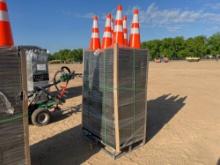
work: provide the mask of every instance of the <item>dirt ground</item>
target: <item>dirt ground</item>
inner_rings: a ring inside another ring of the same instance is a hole
[[[162,64],[150,63],[149,68],[148,107],[148,127],[147,131],[148,141],[146,145],[141,148],[134,151],[115,161],[97,146],[94,146],[82,136],[81,129],[81,93],[82,79],[76,79],[70,82],[70,92],[68,95],[69,99],[65,105],[65,111],[61,114],[55,115],[53,123],[47,126],[41,127],[30,126],[30,134],[31,156],[33,165],[76,165],[80,164],[91,165],[149,165],[167,164],[174,165],[182,164],[199,165],[216,165],[220,164],[220,62],[212,61],[202,61],[198,63],[178,62],[171,62],[167,64]],[[73,70],[78,72],[82,72],[82,66],[78,64],[68,66]],[[52,75],[61,65],[50,65],[50,74]]]

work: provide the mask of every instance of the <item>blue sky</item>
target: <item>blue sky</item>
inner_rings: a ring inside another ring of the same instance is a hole
[[[99,24],[102,36],[104,24],[104,17],[106,13],[111,12],[115,17],[115,9],[118,4],[122,4],[124,8],[124,14],[127,14],[129,18],[129,25],[132,14],[132,9],[137,6],[140,10],[141,30],[142,41],[167,37],[171,37],[180,36],[189,37],[197,35],[206,35],[208,36],[216,32],[220,31],[220,0],[79,0],[12,0],[8,0],[9,13],[16,45],[36,45],[48,49],[53,52],[60,49],[67,48],[87,48],[90,39],[92,22],[91,17],[96,14],[100,17]]]

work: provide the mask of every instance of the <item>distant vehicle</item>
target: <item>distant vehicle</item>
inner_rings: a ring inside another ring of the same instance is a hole
[[[217,62],[219,58],[220,60],[220,55],[218,54],[216,55],[208,55],[204,56],[204,59],[208,59],[217,60]]]
[[[212,55],[208,55],[208,59],[214,59],[214,56]]]
[[[200,61],[200,57],[186,57],[186,61],[191,62],[199,62]]]
[[[155,58],[154,61],[156,63],[161,63],[161,58]]]
[[[163,63],[161,62],[168,63],[169,61],[170,60],[166,57],[162,57],[158,58],[155,58],[154,61],[156,63]]]
[[[169,61],[170,60],[166,57],[164,57],[163,60],[164,63],[168,63]]]

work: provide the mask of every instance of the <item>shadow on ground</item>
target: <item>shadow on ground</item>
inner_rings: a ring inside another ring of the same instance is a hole
[[[97,153],[100,149],[98,145],[91,144],[91,141],[86,140],[83,136],[81,129],[81,125],[78,126],[63,132],[50,138],[35,144],[31,146],[31,155],[32,165],[63,165],[61,164],[70,165],[77,165],[81,164],[87,160],[92,156]],[[148,124],[147,128],[148,140],[154,137],[167,122],[177,113],[178,113],[185,104],[184,102],[187,97],[172,96],[170,95],[164,95],[154,100],[150,100],[148,103],[148,118],[147,120]]]
[[[148,105],[147,124],[147,139],[148,141],[152,139],[160,130],[163,126],[171,120],[175,115],[175,114],[179,112],[185,104],[186,103],[184,103],[187,97],[180,97],[179,95],[175,96],[170,95],[172,94],[166,94],[168,95],[164,95],[154,100],[152,100],[148,101]]]
[[[67,98],[65,99],[68,99],[82,95],[82,86],[79,86],[75,87],[69,87],[68,90]]]
[[[99,151],[100,149],[98,146],[90,144],[92,143],[84,138],[83,138],[81,130],[81,125],[78,125],[78,126],[63,132],[50,138],[35,144],[31,146],[31,155],[32,165],[77,165],[81,164],[91,157],[93,155]]]

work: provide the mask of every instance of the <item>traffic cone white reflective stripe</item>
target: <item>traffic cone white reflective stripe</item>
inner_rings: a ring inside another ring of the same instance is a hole
[[[131,48],[139,48],[137,49],[141,48],[141,44],[140,31],[139,16],[138,17],[139,13],[138,9],[135,9],[133,13],[134,13],[132,22],[131,31],[130,37],[129,44]]]
[[[120,46],[124,46],[124,38],[123,27],[122,12],[122,7],[120,4],[117,9],[116,19],[115,22],[114,37],[114,43],[118,44]]]
[[[109,14],[106,16],[106,20],[104,33],[102,43],[102,49],[104,49],[112,46],[112,25],[111,27],[112,16],[113,15]]]
[[[139,34],[140,33],[139,28],[132,28],[131,33],[134,34]]]
[[[117,25],[116,23],[115,28],[115,32],[123,32],[123,28],[122,25]]]
[[[116,18],[116,20],[122,20],[122,9],[123,9],[121,5],[119,5],[117,9]]]
[[[13,37],[12,36],[11,27],[8,14],[8,10],[6,0],[0,0],[0,47],[10,47],[14,45]]]
[[[94,51],[101,48],[99,33],[98,22],[98,18],[99,17],[95,16],[93,18],[93,23],[92,32],[90,44],[90,50],[93,50]]]
[[[124,16],[123,19],[123,25],[124,39],[124,45],[127,46],[128,46],[128,35],[127,22],[127,16]]]
[[[1,11],[0,9],[0,21],[2,21],[9,22],[8,13],[4,11]]]

